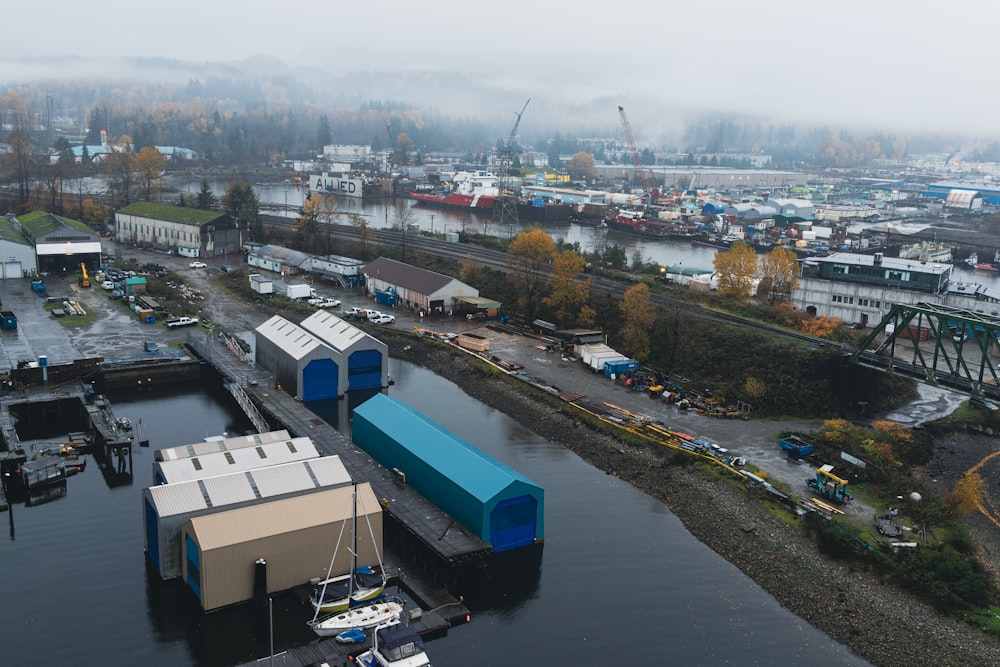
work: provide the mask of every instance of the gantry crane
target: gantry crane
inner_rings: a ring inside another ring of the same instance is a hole
[[[498,158],[498,166],[496,171],[498,194],[493,210],[493,220],[500,225],[508,225],[511,231],[519,222],[517,208],[518,194],[514,176],[513,161],[515,150],[514,146],[520,121],[530,101],[530,97],[520,112],[516,114],[516,119],[507,142],[501,149]]]
[[[635,171],[635,175],[642,187],[644,196],[651,195],[641,166],[640,157],[637,149],[632,131],[623,106],[619,105],[618,107],[623,127],[631,154]]]

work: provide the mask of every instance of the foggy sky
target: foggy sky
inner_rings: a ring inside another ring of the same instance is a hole
[[[924,0],[843,0],[821,3],[805,0],[667,2],[661,1],[563,3],[521,0],[486,3],[418,1],[283,3],[248,0],[238,3],[184,0],[147,5],[115,0],[64,2],[51,6],[17,1],[4,9],[4,55],[0,55],[0,82],[45,76],[49,71],[8,60],[20,54],[97,58],[153,56],[190,61],[232,61],[266,53],[294,66],[308,66],[340,73],[355,71],[456,71],[470,73],[517,98],[525,94],[541,105],[583,105],[596,98],[653,97],[660,103],[636,125],[666,124],[693,109],[758,113],[770,119],[839,126],[996,135],[996,54],[992,34],[1000,5],[964,0],[933,4]]]

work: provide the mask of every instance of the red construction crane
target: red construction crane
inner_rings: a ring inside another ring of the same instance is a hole
[[[640,161],[640,157],[637,149],[632,131],[623,106],[619,105],[618,109],[620,114],[622,123],[631,154],[635,170],[635,175],[642,187],[643,191],[643,195],[651,195],[646,182]]]

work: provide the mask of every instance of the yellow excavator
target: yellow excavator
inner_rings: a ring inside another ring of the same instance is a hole
[[[80,263],[81,270],[80,287],[88,288],[91,286],[88,274],[86,268],[85,263]]]

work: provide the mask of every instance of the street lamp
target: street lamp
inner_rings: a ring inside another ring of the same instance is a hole
[[[430,217],[431,225],[431,229],[430,229],[432,236],[434,232],[434,214],[431,214]]]

